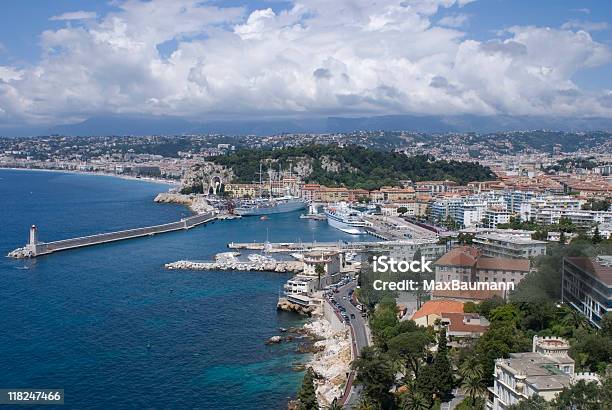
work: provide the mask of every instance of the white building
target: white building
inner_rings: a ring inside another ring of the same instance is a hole
[[[568,354],[569,344],[565,339],[554,337],[542,337],[534,336],[533,341],[532,352],[522,353],[511,353],[509,358],[496,359],[494,373],[494,385],[488,388],[490,394],[486,405],[487,409],[502,410],[522,400],[534,395],[538,395],[550,402],[560,391],[579,380],[596,381],[600,380],[596,375],[588,373],[574,373],[574,361]]]
[[[546,254],[546,242],[532,239],[520,234],[514,235],[510,234],[492,233],[480,234],[474,237],[473,242],[482,252],[484,256],[491,257],[509,258],[516,259],[526,259]]]

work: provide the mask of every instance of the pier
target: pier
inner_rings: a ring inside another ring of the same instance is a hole
[[[37,227],[33,225],[30,229],[30,235],[29,242],[26,246],[10,252],[7,256],[14,258],[32,258],[57,252],[83,247],[148,236],[164,233],[182,230],[187,230],[199,225],[204,224],[218,218],[216,211],[212,211],[185,218],[175,222],[145,227],[112,232],[55,241],[49,242],[42,242],[38,240],[38,232]]]
[[[353,241],[349,242],[345,241],[329,242],[281,242],[277,243],[265,242],[240,243],[236,242],[229,243],[226,247],[236,250],[252,250],[263,251],[271,253],[283,253],[306,252],[317,250],[330,250],[342,252],[357,252],[380,251],[387,250],[394,247],[404,245],[414,245],[433,244],[437,243],[437,239],[429,238],[421,238],[419,239],[408,239],[388,241]]]

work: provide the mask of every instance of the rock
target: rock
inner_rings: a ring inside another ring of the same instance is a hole
[[[266,342],[266,344],[277,344],[281,343],[282,339],[281,336],[271,336]]]
[[[298,362],[296,362],[292,364],[292,370],[298,372],[306,370],[306,365],[302,363]]]

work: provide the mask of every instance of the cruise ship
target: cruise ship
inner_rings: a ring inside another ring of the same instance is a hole
[[[303,209],[306,207],[306,203],[298,197],[287,195],[282,197],[272,198],[261,198],[250,201],[243,202],[233,210],[235,214],[243,216],[257,216],[281,213],[291,212]]]
[[[324,213],[327,219],[329,225],[346,233],[354,235],[367,234],[365,228],[369,224],[362,219],[362,213],[349,207],[346,203],[341,203],[325,208]]]

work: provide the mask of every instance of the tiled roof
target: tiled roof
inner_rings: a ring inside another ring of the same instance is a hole
[[[477,259],[476,267],[479,269],[500,270],[509,271],[517,271],[528,272],[530,268],[530,261],[527,259],[516,259],[496,258],[482,257]]]
[[[463,313],[463,304],[464,303],[450,300],[431,300],[424,303],[419,310],[416,311],[412,317],[412,321],[413,320],[433,314],[441,315],[443,313]]]
[[[473,316],[475,314],[467,313],[442,313],[442,318],[449,320],[448,330],[451,332],[462,332],[483,333],[487,330],[488,326],[483,325],[479,324],[469,324],[464,322],[464,318]]]
[[[478,256],[479,252],[477,248],[469,246],[462,246],[453,249],[438,259],[433,265],[457,266],[468,267],[472,267],[475,265],[477,256]]]

